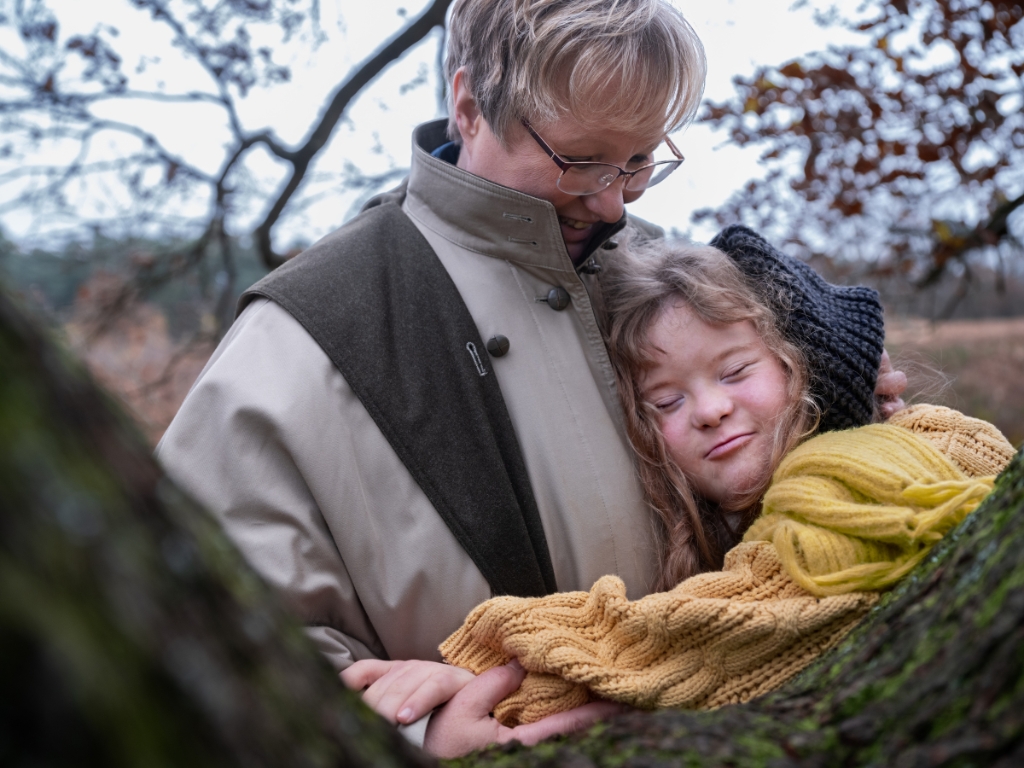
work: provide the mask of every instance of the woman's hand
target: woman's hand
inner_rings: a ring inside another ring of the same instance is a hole
[[[363,700],[375,711],[390,722],[405,725],[415,722],[439,706],[445,703],[476,677],[465,669],[435,662],[414,660],[406,661],[386,661],[369,659],[355,662],[341,673],[342,682],[351,689],[363,691]]]
[[[342,680],[350,688],[363,691],[363,698],[371,708],[393,723],[410,724],[439,706],[427,727],[424,749],[441,758],[458,757],[491,744],[517,740],[529,746],[554,735],[568,733],[589,727],[598,720],[607,718],[626,710],[625,706],[609,702],[593,702],[573,710],[552,715],[532,724],[509,728],[501,725],[489,714],[499,702],[518,688],[526,673],[516,661],[488,670],[478,677],[464,669],[434,662],[365,660],[357,662],[341,673]]]
[[[526,673],[516,660],[507,665],[489,669],[474,679],[433,715],[427,727],[424,749],[437,757],[444,758],[459,757],[492,744],[516,740],[528,746],[555,735],[570,733],[590,727],[598,720],[606,719],[627,710],[625,705],[603,701],[589,703],[575,709],[551,715],[536,722],[511,728],[503,726],[489,714],[500,701],[520,687]]]
[[[887,351],[883,349],[876,386],[875,395],[882,418],[887,419],[898,411],[904,408],[905,404],[901,397],[907,386],[907,378],[904,372],[894,370]]]

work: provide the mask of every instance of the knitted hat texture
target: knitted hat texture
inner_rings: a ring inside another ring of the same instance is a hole
[[[808,265],[777,250],[751,229],[741,225],[732,225],[718,234],[710,243],[730,256],[748,278],[752,286],[780,319],[782,334],[803,351],[809,364],[811,395],[822,411],[819,431],[839,430],[871,423],[874,406],[874,394],[884,342],[883,310],[876,290],[863,286],[846,287],[829,284]]]

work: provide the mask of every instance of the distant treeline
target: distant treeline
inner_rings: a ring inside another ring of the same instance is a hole
[[[155,304],[166,313],[172,334],[176,337],[193,333],[217,292],[216,287],[225,277],[211,266],[211,260],[205,259],[186,264],[182,255],[187,252],[188,243],[162,242],[140,239],[114,240],[98,235],[89,242],[71,242],[59,250],[23,249],[0,234],[0,280],[11,290],[41,307],[57,321],[70,317],[77,302],[94,300],[89,287],[100,277],[126,285],[132,298]],[[235,268],[234,291],[235,297],[267,273],[249,242],[232,240]]]
[[[38,304],[59,320],[71,313],[77,300],[88,299],[86,287],[98,274],[137,284],[136,298],[158,305],[167,315],[171,332],[176,337],[193,332],[223,277],[210,267],[207,259],[177,270],[173,262],[186,247],[182,243],[141,240],[114,240],[98,235],[89,242],[72,242],[60,250],[22,249],[0,234],[0,278],[9,288]],[[981,319],[1024,315],[1024,277],[974,265],[970,281],[952,275],[923,290],[898,277],[871,280],[872,285],[881,291],[887,310],[897,316],[933,319]],[[236,265],[234,292],[236,296],[267,272],[249,241],[232,241]],[[830,264],[813,264],[835,282],[855,282],[857,278],[837,273]]]

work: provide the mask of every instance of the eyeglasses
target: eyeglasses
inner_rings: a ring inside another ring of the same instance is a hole
[[[566,194],[581,196],[599,193],[613,184],[621,177],[626,177],[624,188],[629,191],[642,191],[661,182],[679,167],[686,160],[669,138],[665,136],[665,142],[677,159],[654,162],[632,171],[625,170],[615,164],[585,161],[567,161],[562,159],[535,131],[527,120],[521,119],[522,124],[544,151],[562,171],[556,183],[559,189]]]

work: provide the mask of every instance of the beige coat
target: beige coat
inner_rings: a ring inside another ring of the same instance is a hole
[[[170,475],[216,515],[252,565],[291,602],[323,652],[339,670],[361,657],[439,659],[438,645],[460,625],[471,609],[491,596],[488,584],[420,490],[338,370],[296,320],[276,304],[259,298],[242,313],[211,358],[156,451]],[[602,574],[618,574],[632,599],[648,593],[655,569],[652,520],[644,508],[625,439],[611,370],[590,301],[594,278],[577,276],[565,250],[554,208],[546,202],[481,179],[430,155],[415,143],[405,211],[436,252],[458,288],[484,341],[499,333],[511,340],[508,355],[491,360],[523,452],[541,516],[559,590],[587,590]],[[573,303],[562,312],[536,300],[557,285],[569,291]]]

